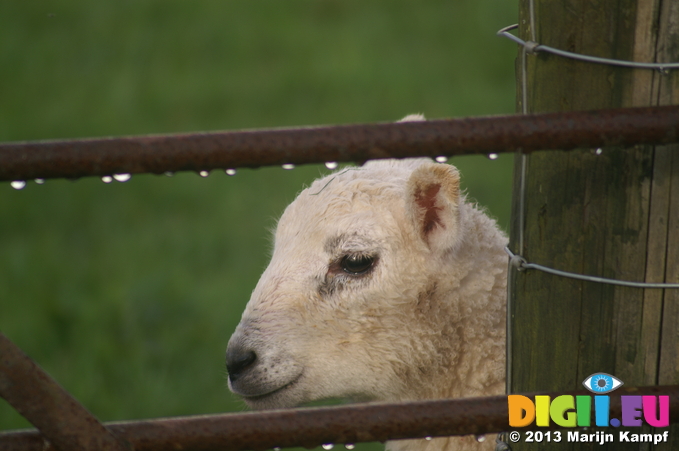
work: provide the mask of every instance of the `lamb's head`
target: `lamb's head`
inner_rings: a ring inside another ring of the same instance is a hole
[[[272,259],[256,287],[227,349],[229,387],[254,408],[289,407],[324,398],[346,398],[356,400],[396,400],[431,397],[431,372],[450,372],[442,376],[456,377],[450,369],[460,363],[460,343],[467,338],[461,336],[461,322],[476,314],[460,300],[441,302],[440,295],[469,284],[486,291],[498,289],[495,277],[471,281],[469,265],[451,265],[468,239],[461,230],[466,212],[460,193],[458,172],[454,167],[421,159],[369,161],[364,167],[346,169],[316,181],[290,204],[280,219],[276,231]]]

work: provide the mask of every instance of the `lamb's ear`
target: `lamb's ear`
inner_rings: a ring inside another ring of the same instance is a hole
[[[428,245],[430,249],[444,251],[454,247],[458,239],[460,195],[459,180],[459,173],[454,167],[447,164],[425,163],[415,169],[408,180],[407,187],[407,208],[409,215],[421,237]]]

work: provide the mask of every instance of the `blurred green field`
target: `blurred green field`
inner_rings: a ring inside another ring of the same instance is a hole
[[[147,0],[0,2],[0,141],[9,141],[325,124],[390,121],[418,111],[430,118],[513,113],[515,46],[494,36],[498,28],[516,22],[517,4],[507,0],[400,1],[312,0],[209,1]],[[241,170],[232,178],[217,170],[207,179],[191,173],[166,176],[136,175],[127,183],[104,184],[94,177],[77,181],[49,180],[42,186],[31,182],[20,192],[0,183],[0,328],[103,421],[237,411],[245,408],[226,388],[224,357],[225,346],[269,256],[269,228],[302,187],[327,170],[322,166],[306,166],[287,171],[280,168]],[[509,219],[512,156],[504,155],[494,162],[482,157],[461,157],[450,160],[462,170],[464,186],[506,229]],[[30,426],[0,399],[0,430]],[[362,445],[357,450],[380,449],[382,445]]]

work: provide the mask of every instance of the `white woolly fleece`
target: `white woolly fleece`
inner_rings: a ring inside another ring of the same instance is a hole
[[[370,161],[360,168],[345,169],[315,181],[288,206],[277,225],[272,259],[257,285],[228,347],[231,354],[253,351],[257,360],[228,386],[254,408],[285,408],[324,398],[343,398],[359,401],[392,401],[493,395],[504,393],[506,276],[507,260],[503,250],[507,240],[494,221],[461,196],[457,169],[419,157],[415,159]],[[391,441],[387,449],[399,451],[492,449],[494,440],[478,443],[473,437]],[[347,262],[364,261],[370,268],[358,274],[347,270]]]

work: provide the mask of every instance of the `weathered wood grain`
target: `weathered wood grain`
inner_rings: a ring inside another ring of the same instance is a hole
[[[540,152],[516,156],[513,215],[510,247],[532,262],[571,272],[634,281],[679,282],[679,146],[637,146],[630,148],[583,149],[575,152]],[[511,366],[509,370],[511,392],[576,389],[586,377],[595,372],[608,372],[632,385],[679,383],[679,290],[647,290],[576,281],[534,271],[510,273],[509,318]],[[577,53],[624,60],[666,62],[679,61],[679,2],[618,0],[587,1],[583,0],[533,0],[535,29],[531,31],[530,0],[520,0],[519,34],[522,38]],[[521,49],[517,61],[517,110],[530,113],[615,107],[679,104],[679,70],[670,73],[586,63],[543,53],[523,55]],[[549,450],[588,449],[654,449],[619,444],[587,447],[582,444],[551,443]],[[679,449],[679,429],[669,431],[674,440],[655,449]],[[514,444],[514,450],[538,449],[546,445]],[[527,83],[523,86],[522,75],[524,55]]]

